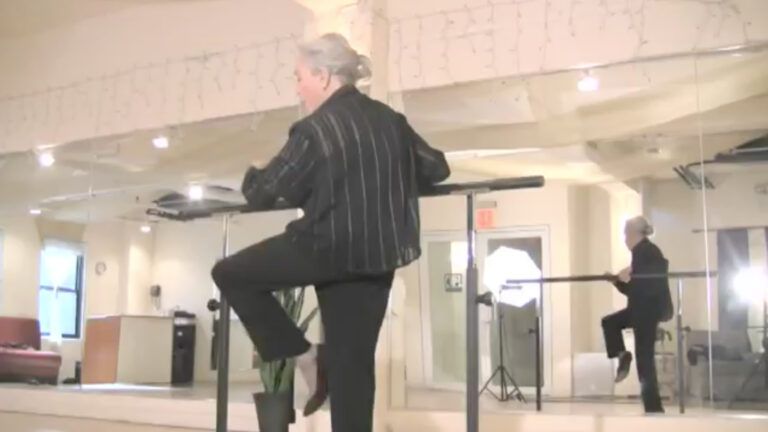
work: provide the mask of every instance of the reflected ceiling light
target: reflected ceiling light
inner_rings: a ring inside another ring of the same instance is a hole
[[[190,200],[197,201],[202,200],[204,193],[203,186],[201,185],[190,185],[188,191],[188,196]]]
[[[163,135],[160,135],[152,139],[152,143],[155,148],[158,149],[167,149],[169,146],[169,138]]]
[[[55,162],[55,158],[53,155],[50,151],[45,151],[47,152],[43,152],[38,155],[38,163],[43,167],[51,167]]]
[[[151,226],[147,224],[145,224],[140,227],[140,231],[143,233],[147,234],[151,232],[152,230]]]
[[[33,208],[29,210],[30,215],[36,216],[42,214],[42,210],[38,208]]]
[[[516,149],[487,149],[465,150],[450,151],[445,153],[446,158],[450,160],[459,160],[479,158],[490,157],[510,156],[512,155],[536,152],[541,151],[541,148],[518,148]]]
[[[586,71],[578,82],[577,87],[580,92],[593,92],[598,90],[600,85],[599,79],[593,75],[592,75],[591,71]]]
[[[766,268],[758,267],[751,267],[742,270],[733,278],[733,287],[742,301],[752,303],[762,302],[768,299],[768,272]]]

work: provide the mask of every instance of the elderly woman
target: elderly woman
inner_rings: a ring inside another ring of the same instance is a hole
[[[635,336],[635,354],[637,358],[637,370],[641,388],[641,395],[646,413],[664,413],[659,392],[655,364],[655,346],[658,324],[671,318],[672,314],[672,305],[667,278],[663,276],[668,272],[668,263],[659,248],[648,239],[654,234],[654,229],[645,217],[639,216],[626,222],[624,232],[626,245],[632,255],[631,267],[624,269],[615,278],[614,286],[628,298],[627,308],[602,318],[602,324],[607,352],[609,358],[618,358],[617,383],[627,378],[633,355],[625,349],[622,333],[623,329],[632,328]],[[641,277],[645,275],[663,275],[660,277]]]
[[[334,432],[363,432],[372,430],[375,380],[374,354],[395,270],[420,257],[419,208],[418,203],[419,189],[442,181],[450,175],[444,154],[431,148],[411,127],[403,115],[357,91],[356,82],[371,75],[368,58],[358,54],[340,34],[328,34],[301,46],[295,70],[298,95],[308,115],[290,128],[288,141],[276,157],[264,168],[250,167],[243,180],[242,191],[252,208],[269,208],[280,198],[303,210],[303,217],[290,223],[282,234],[249,247],[215,264],[211,276],[242,322],[264,361],[297,357],[297,364],[313,393],[304,411],[305,416],[315,412],[330,395],[332,424]],[[314,284],[324,326],[325,346],[313,348],[272,295],[273,291]]]

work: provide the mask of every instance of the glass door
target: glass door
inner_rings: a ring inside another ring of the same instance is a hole
[[[461,389],[465,382],[466,348],[466,334],[465,289],[467,254],[467,244],[464,234],[460,232],[426,233],[423,238],[423,255],[420,261],[421,310],[422,324],[424,373],[426,384],[431,387]]]
[[[420,261],[420,275],[421,319],[424,374],[425,383],[428,387],[461,390],[465,384],[466,344],[465,282],[466,278],[467,245],[464,233],[459,231],[425,233],[423,237],[423,255]],[[535,340],[529,330],[534,328],[536,316],[536,299],[520,307],[505,305],[491,307],[480,305],[480,366],[481,384],[485,382],[499,365],[499,343],[498,318],[502,315],[504,365],[525,393],[533,393],[535,382]],[[489,288],[483,285],[483,274],[488,256],[502,247],[524,252],[546,275],[548,267],[548,231],[545,227],[535,228],[519,228],[479,232],[477,238],[477,256],[480,279],[479,293],[487,292]],[[542,350],[543,382],[545,389],[550,375],[549,358],[550,354],[544,341],[550,340],[546,321],[542,329]],[[542,304],[546,310],[547,293],[545,289]],[[491,384],[498,385],[498,377]]]

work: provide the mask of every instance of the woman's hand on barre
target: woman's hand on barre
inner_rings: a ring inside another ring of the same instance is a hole
[[[629,283],[631,279],[631,267],[627,267],[619,272],[618,277],[619,281],[626,283]]]

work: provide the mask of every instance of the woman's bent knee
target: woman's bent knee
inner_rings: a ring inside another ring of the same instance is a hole
[[[226,261],[224,260],[220,260],[212,267],[211,274],[212,278],[218,287],[221,289],[227,276]]]

